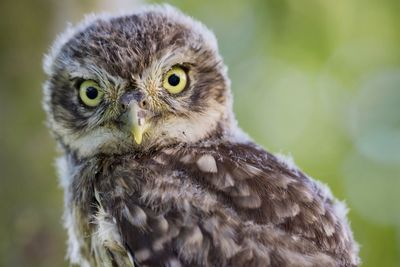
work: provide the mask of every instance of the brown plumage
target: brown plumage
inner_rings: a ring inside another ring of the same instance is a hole
[[[45,61],[45,70],[49,77],[45,85],[45,109],[48,115],[48,124],[63,153],[57,163],[65,193],[65,221],[69,236],[69,258],[72,263],[86,266],[355,266],[359,264],[358,249],[348,225],[345,205],[333,198],[328,188],[306,176],[289,161],[279,156],[274,156],[252,142],[236,125],[233,113],[229,81],[213,34],[202,25],[169,6],[152,6],[132,14],[120,16],[93,17],[66,32],[58,39]]]

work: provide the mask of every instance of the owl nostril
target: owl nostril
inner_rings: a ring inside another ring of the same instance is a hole
[[[145,109],[147,108],[148,104],[149,103],[145,100],[143,100],[138,103],[138,104],[140,108]],[[129,109],[130,103],[129,104],[121,103],[121,106],[120,104],[122,112],[126,112]]]
[[[129,108],[129,107],[133,101],[137,103],[139,107],[144,108],[148,107],[148,103],[145,99],[145,95],[140,91],[136,90],[131,90],[133,91],[128,91],[126,92],[121,96],[120,101],[121,107],[125,110]]]
[[[146,108],[147,106],[147,101],[146,100],[142,100],[139,105],[141,108]]]
[[[122,111],[124,112],[128,109],[128,105],[122,103],[121,106]]]

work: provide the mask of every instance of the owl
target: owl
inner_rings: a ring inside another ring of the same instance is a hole
[[[345,205],[334,198],[327,187],[307,176],[285,157],[271,154],[255,143],[239,128],[232,110],[232,97],[227,70],[219,53],[215,36],[202,24],[168,5],[142,7],[134,13],[119,15],[92,15],[59,36],[43,62],[47,79],[44,85],[44,107],[49,128],[58,144],[61,155],[57,162],[61,184],[65,192],[65,207],[64,220],[68,235],[68,257],[72,265],[89,266],[247,266],[302,266],[359,266],[358,249],[347,220]]]

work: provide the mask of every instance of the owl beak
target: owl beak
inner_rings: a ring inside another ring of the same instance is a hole
[[[136,101],[132,101],[130,105],[129,112],[129,120],[131,124],[131,132],[134,138],[134,141],[139,145],[142,143],[143,137],[144,132],[148,129],[148,125],[146,122],[146,117],[147,111],[141,108]]]

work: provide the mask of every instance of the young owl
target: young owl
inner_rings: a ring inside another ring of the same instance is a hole
[[[48,78],[44,86],[44,103],[49,127],[61,149],[62,155],[58,162],[58,169],[65,192],[65,223],[69,237],[68,256],[72,264],[84,266],[307,266],[355,266],[359,265],[358,250],[347,221],[345,205],[334,198],[326,187],[308,177],[289,161],[269,153],[249,139],[237,126],[232,109],[232,99],[227,70],[219,54],[215,37],[205,26],[169,6],[150,6],[135,13],[119,16],[93,16],[62,34],[46,57],[44,67]]]

